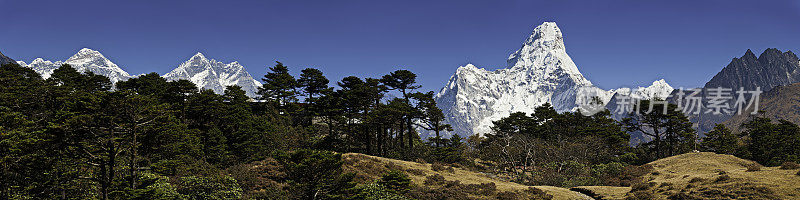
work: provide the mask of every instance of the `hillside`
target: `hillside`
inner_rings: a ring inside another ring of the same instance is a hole
[[[800,82],[786,86],[780,86],[773,89],[762,94],[759,105],[760,116],[761,116],[776,120],[787,120],[796,124],[800,124]],[[740,125],[750,119],[753,108],[749,108],[747,111],[740,115],[735,115],[723,123],[735,133],[742,131],[739,127]]]
[[[465,170],[457,167],[454,168],[446,167],[442,170],[434,171],[431,164],[412,162],[379,157],[355,153],[348,153],[343,155],[343,159],[345,163],[345,171],[354,172],[357,174],[356,180],[363,181],[378,179],[382,174],[392,170],[400,170],[406,172],[410,177],[415,185],[429,187],[425,185],[426,177],[437,174],[442,175],[445,181],[457,181],[464,185],[494,184],[497,191],[493,193],[483,193],[488,195],[476,195],[470,194],[469,197],[477,199],[494,199],[499,194],[505,192],[521,192],[526,190],[530,187],[524,185],[492,178],[489,175]],[[571,200],[592,199],[591,197],[563,188],[548,186],[533,186],[551,196],[556,200]],[[447,192],[437,186],[428,186],[438,190],[435,191],[441,195],[447,195]]]
[[[601,186],[572,188],[573,190],[585,192],[600,199],[621,199],[625,198],[644,199],[796,199],[800,198],[800,176],[796,175],[798,170],[785,170],[778,167],[762,167],[751,161],[738,158],[734,156],[705,152],[700,153],[689,153],[665,158],[649,163],[653,167],[653,171],[643,177],[643,183],[633,185],[633,189],[625,187],[605,187]],[[760,167],[758,171],[748,171],[748,166],[753,165]]]

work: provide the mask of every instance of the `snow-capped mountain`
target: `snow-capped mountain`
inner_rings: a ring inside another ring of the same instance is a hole
[[[241,86],[248,96],[254,97],[261,84],[250,75],[240,63],[234,62],[226,64],[212,59],[207,59],[203,54],[198,52],[187,61],[181,64],[176,68],[162,77],[170,81],[174,80],[185,79],[195,83],[198,87],[213,90],[217,93],[222,94],[226,86],[237,85]]]
[[[640,87],[635,89],[625,88],[606,91],[595,86],[581,74],[575,64],[566,52],[561,29],[553,22],[545,22],[534,29],[532,34],[523,44],[521,48],[509,56],[507,68],[490,71],[470,64],[459,67],[446,85],[436,96],[437,105],[442,109],[446,116],[445,122],[453,126],[454,132],[464,136],[489,133],[493,122],[507,116],[514,112],[532,113],[536,107],[548,102],[559,112],[582,110],[606,105],[617,92],[649,98],[656,96],[665,98],[673,89],[663,80],[655,81],[650,87]],[[603,104],[598,106],[591,105],[596,96]],[[422,131],[422,137],[430,136],[426,131]],[[448,135],[453,133],[443,133]]]
[[[53,71],[58,68],[63,64],[68,64],[80,72],[90,71],[96,74],[106,76],[113,82],[124,80],[131,78],[129,74],[104,56],[100,52],[87,48],[83,48],[77,53],[65,61],[58,61],[54,62],[40,58],[37,58],[30,63],[29,64],[22,61],[18,61],[18,64],[31,68],[35,71],[42,75],[43,78],[49,78]]]
[[[521,112],[532,113],[535,108],[545,103],[551,103],[555,109],[561,112],[566,111],[573,111],[581,105],[589,102],[592,97],[599,97],[604,103],[608,101],[612,93],[596,87],[580,73],[577,67],[566,52],[561,31],[555,22],[545,22],[534,29],[532,35],[523,43],[522,47],[508,57],[508,68],[491,71],[470,64],[458,68],[447,84],[436,96],[437,104],[443,111],[447,117],[445,122],[452,125],[455,132],[465,136],[476,134],[483,134],[489,132],[493,122],[507,116],[513,112]]]

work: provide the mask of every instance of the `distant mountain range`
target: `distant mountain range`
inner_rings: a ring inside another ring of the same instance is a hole
[[[442,134],[446,136],[456,133],[465,136],[488,133],[493,122],[516,112],[532,113],[535,108],[549,102],[558,112],[585,110],[593,98],[599,99],[604,107],[614,112],[619,95],[627,95],[642,99],[665,98],[674,103],[674,97],[677,91],[662,79],[654,81],[649,87],[623,88],[605,90],[594,86],[579,70],[566,51],[561,30],[554,22],[545,22],[534,29],[532,34],[523,42],[522,47],[508,57],[506,68],[491,71],[469,64],[459,67],[446,84],[435,96],[437,104],[446,116],[445,123],[453,125],[454,131]],[[800,62],[795,54],[790,51],[785,52],[775,49],[767,49],[758,57],[750,49],[741,57],[735,58],[700,89],[704,91],[699,96],[705,96],[705,90],[718,87],[751,90],[758,88],[767,92],[763,104],[780,104],[761,107],[772,117],[778,119],[791,119],[800,106],[793,96],[800,86],[791,84],[800,82]],[[200,87],[222,93],[226,86],[239,85],[253,98],[260,84],[238,62],[224,63],[206,57],[199,52],[162,77],[168,80],[187,79]],[[83,72],[88,71],[107,76],[114,82],[135,78],[97,51],[84,48],[67,60],[54,62],[38,58],[29,63],[17,61],[20,65],[31,68],[46,78],[57,68],[63,64],[69,64]],[[712,129],[716,123],[731,122],[739,123],[748,116],[734,116],[730,114],[717,115],[703,113],[688,116],[697,125],[696,129],[702,134]],[[0,53],[0,63],[11,63],[16,61]],[[618,120],[626,116],[612,112],[614,118]],[[633,134],[637,140],[648,140],[644,136]],[[422,138],[430,136],[427,131],[420,130]],[[777,86],[781,90],[769,91]],[[734,105],[733,99],[727,103]]]
[[[255,97],[256,90],[262,85],[250,75],[243,66],[236,62],[226,64],[212,59],[207,59],[201,52],[197,54],[170,72],[162,76],[169,81],[181,79],[189,80],[194,83],[200,88],[213,90],[218,93],[223,93],[226,86],[237,85],[241,86],[248,96]],[[38,58],[29,63],[21,61],[16,62],[22,66],[28,67],[41,74],[43,78],[49,78],[53,71],[64,64],[69,64],[77,70],[81,72],[91,71],[96,74],[107,76],[113,82],[123,81],[139,75],[131,75],[97,51],[87,48],[83,48],[74,55],[65,61],[51,61]],[[0,59],[7,57],[3,56]]]
[[[232,62],[227,64],[211,59],[207,59],[203,54],[199,52],[170,72],[162,76],[170,81],[182,79],[189,80],[194,83],[199,87],[207,89],[211,89],[218,93],[223,93],[226,86],[236,85],[241,86],[248,96],[255,97],[257,91],[261,84],[252,77],[240,63],[236,62]]]
[[[749,48],[742,57],[735,58],[709,81],[704,86],[700,96],[707,96],[708,89],[716,88],[720,87],[725,88],[730,88],[734,91],[733,98],[726,102],[733,107],[736,99],[735,91],[742,88],[746,91],[756,90],[758,88],[762,91],[767,92],[778,86],[786,86],[791,84],[800,82],[800,62],[795,54],[791,51],[783,52],[773,48],[767,49],[757,57]],[[698,115],[689,115],[691,121],[697,124],[696,128],[701,134],[710,131],[717,123],[721,123],[731,118],[734,114],[717,114],[700,112],[702,113]],[[762,99],[761,103],[769,103]]]
[[[786,120],[800,125],[800,83],[794,83],[794,84],[783,86],[778,86],[766,92],[761,95],[759,109],[760,113],[755,115],[750,114],[754,108],[750,108],[741,114],[733,116],[723,122],[721,122],[734,132],[739,132],[743,131],[740,125],[755,116],[766,117],[775,120]]]

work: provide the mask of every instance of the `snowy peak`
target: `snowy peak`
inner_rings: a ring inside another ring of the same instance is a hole
[[[20,61],[18,63],[23,66],[28,67],[41,74],[43,78],[49,78],[53,71],[64,64],[68,64],[80,72],[85,72],[90,71],[96,74],[108,77],[112,82],[116,82],[129,79],[131,76],[117,65],[109,60],[99,52],[88,48],[83,48],[65,61],[58,61],[54,62],[41,58],[37,58],[28,64],[24,62]]]
[[[535,28],[530,36],[523,42],[521,47],[507,58],[507,68],[491,71],[469,64],[459,67],[436,97],[437,106],[443,111],[446,117],[445,122],[453,127],[455,133],[464,136],[489,133],[494,122],[514,112],[533,113],[536,107],[549,102],[558,112],[573,112],[579,110],[586,115],[603,109],[603,105],[597,105],[593,99],[598,98],[605,104],[610,103],[613,95],[619,93],[634,94],[648,98],[655,97],[665,97],[674,89],[663,80],[654,81],[650,87],[624,88],[609,91],[596,87],[582,75],[566,51],[563,34],[555,22],[545,22]],[[423,137],[430,136],[428,132],[421,130]],[[453,133],[443,133],[448,136]]]
[[[577,67],[570,57],[566,52],[563,36],[561,30],[555,22],[546,22],[536,27],[528,38],[523,44],[521,48],[509,56],[507,62],[511,70],[516,71],[529,71],[540,75],[540,77],[548,77],[553,76],[566,75],[574,82],[579,85],[589,86],[592,85],[579,71]]]
[[[539,48],[560,49],[564,49],[563,37],[560,29],[555,22],[544,22],[544,23],[536,27],[533,32],[531,36],[526,40],[525,45],[531,46],[535,46]]]
[[[445,122],[452,125],[456,133],[465,136],[488,133],[493,122],[507,116],[513,112],[521,112],[532,113],[535,108],[545,103],[550,103],[559,112],[574,111],[594,97],[598,97],[605,102],[611,98],[610,93],[594,86],[579,72],[577,67],[570,57],[566,53],[561,30],[554,22],[545,22],[535,28],[530,36],[522,43],[522,47],[508,57],[508,68],[490,71],[469,64],[458,68],[447,84],[436,96],[437,104],[443,111],[447,117]]]
[[[248,96],[254,97],[258,88],[262,85],[257,81],[246,71],[244,66],[235,61],[227,64],[211,59],[206,58],[202,53],[198,52],[188,60],[179,65],[178,67],[163,76],[165,78],[169,80],[176,80],[183,79],[191,81],[201,88],[214,90],[216,92],[222,94],[226,86],[239,85],[246,92]]]
[[[70,64],[79,71],[83,72],[90,71],[96,74],[104,75],[108,77],[114,82],[125,80],[129,79],[131,77],[128,73],[112,62],[104,56],[100,52],[87,48],[83,48],[77,53],[65,61],[66,64]]]
[[[205,56],[200,52],[197,52],[195,55],[190,58],[190,62],[192,60],[207,60]]]
[[[620,88],[615,90],[611,90],[612,93],[617,94],[624,95],[639,99],[647,100],[655,98],[666,99],[672,92],[675,89],[667,83],[664,79],[660,79],[653,82],[650,86],[646,87],[638,87],[634,89],[628,88]]]

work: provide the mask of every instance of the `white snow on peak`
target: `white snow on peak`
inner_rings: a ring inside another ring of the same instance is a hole
[[[261,84],[257,81],[246,71],[244,66],[235,61],[227,64],[211,59],[206,58],[202,53],[198,52],[188,60],[181,64],[176,68],[163,76],[169,81],[183,79],[188,80],[194,83],[200,88],[209,89],[221,94],[224,93],[225,87],[233,85],[240,85],[249,97],[254,97]]]
[[[18,62],[20,65],[28,67],[41,74],[43,78],[49,78],[53,71],[64,64],[68,64],[80,72],[85,72],[90,71],[96,74],[107,76],[113,82],[130,79],[132,77],[117,65],[108,59],[99,52],[88,48],[83,48],[65,61],[57,61],[55,62],[38,58],[34,59],[31,63],[27,64],[24,62]]]
[[[669,85],[664,79],[660,79],[653,82],[650,86],[646,87],[638,87],[634,89],[628,88],[619,88],[614,90],[610,90],[611,93],[630,96],[631,98],[635,98],[645,100],[656,98],[665,99],[671,94],[674,88]]]
[[[509,56],[507,68],[490,71],[470,64],[458,68],[447,84],[436,96],[438,105],[443,111],[447,117],[445,122],[452,125],[455,133],[465,136],[489,133],[492,122],[507,116],[513,112],[521,112],[532,113],[535,108],[549,102],[559,112],[572,111],[595,96],[606,102],[611,98],[612,93],[596,87],[580,73],[576,65],[567,54],[564,45],[562,32],[554,22],[545,22],[535,28],[532,34],[523,44],[521,48]],[[429,133],[422,131],[425,138]]]
[[[509,65],[505,68],[491,71],[469,64],[459,67],[446,84],[436,95],[437,106],[441,108],[446,117],[445,122],[453,126],[455,132],[443,133],[444,137],[455,133],[464,136],[469,136],[475,134],[481,135],[489,132],[493,122],[507,116],[511,113],[516,112],[532,113],[536,107],[549,102],[558,112],[575,111],[580,107],[590,104],[593,97],[599,97],[604,104],[609,102],[617,91],[629,89],[605,90],[598,88],[582,75],[566,51],[564,40],[561,29],[553,22],[546,22],[534,28],[532,33],[517,51],[510,55],[507,61]],[[645,88],[637,88],[636,92],[649,96],[667,96],[672,89],[664,80],[654,81],[652,86]],[[422,137],[432,136],[429,131],[420,130]]]

